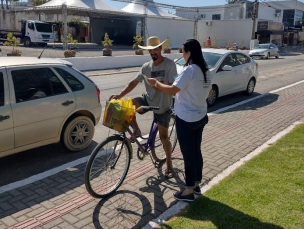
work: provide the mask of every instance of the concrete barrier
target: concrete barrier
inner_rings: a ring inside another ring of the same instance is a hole
[[[90,57],[80,57],[68,58],[64,58],[62,59],[71,62],[76,69],[83,71],[96,70],[111,69],[116,68],[135,67],[140,66],[143,64],[151,60],[151,56],[149,55],[130,55],[126,56],[112,56]],[[180,58],[183,55],[180,53],[176,53],[174,54],[164,54],[162,55],[172,60]]]

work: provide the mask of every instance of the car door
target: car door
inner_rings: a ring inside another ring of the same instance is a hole
[[[270,54],[271,56],[275,56],[276,54],[276,50],[274,45],[272,44],[270,44]]]
[[[18,147],[58,137],[60,133],[60,129],[64,121],[75,108],[75,102],[76,104],[74,93],[66,85],[62,80],[58,78],[51,68],[42,66],[38,67],[30,66],[32,67],[26,67],[10,69],[8,73],[10,77],[10,81],[14,88],[11,94],[12,106],[12,111],[14,116],[15,146]]]
[[[233,53],[229,54],[228,54],[223,60],[214,76],[214,83],[216,83],[219,87],[219,92],[221,96],[224,95],[229,94],[231,91],[232,86],[233,88],[235,77],[235,57]],[[225,71],[221,69],[226,65],[233,67],[231,71]]]
[[[233,92],[237,92],[243,90],[247,85],[249,80],[252,75],[251,74],[250,62],[251,62],[250,58],[245,55],[241,53],[237,53],[235,54],[236,58],[235,75],[233,84],[232,88]]]
[[[11,107],[9,97],[9,89],[7,79],[6,72],[4,68],[0,68],[0,154],[8,150],[10,150],[14,148],[14,138],[13,123],[13,119]]]

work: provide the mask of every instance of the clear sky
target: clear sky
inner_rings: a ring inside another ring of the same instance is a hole
[[[154,2],[155,2],[172,5],[183,6],[195,7],[196,6],[209,6],[222,5],[227,4],[227,1],[225,0],[213,0],[209,1],[205,0],[154,0]],[[118,8],[120,9],[127,5],[127,3],[111,0],[101,0],[105,3],[116,8]],[[299,0],[300,2],[304,2],[304,0]],[[260,0],[260,2],[266,1],[264,0]],[[267,3],[268,0],[266,0]]]

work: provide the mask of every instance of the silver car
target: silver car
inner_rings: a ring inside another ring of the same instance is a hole
[[[260,44],[256,47],[254,47],[251,51],[250,49],[249,56],[251,57],[255,57],[264,58],[268,59],[273,56],[277,58],[279,58],[279,51],[278,47],[274,44]]]
[[[208,106],[210,107],[214,105],[219,97],[238,92],[243,91],[246,95],[251,95],[254,91],[258,76],[258,63],[244,53],[243,52],[223,49],[201,49],[205,60],[212,75],[211,82],[212,80],[212,88],[209,94],[207,101]],[[177,68],[177,72],[182,73],[185,63],[183,56],[175,61]]]
[[[98,87],[88,78],[80,72],[72,67],[70,63],[62,60],[50,59],[42,59],[27,57],[0,57],[0,157],[20,152],[26,150],[61,141],[66,148],[71,151],[77,151],[85,149],[90,143],[94,134],[94,129],[100,119],[101,115],[100,92]]]

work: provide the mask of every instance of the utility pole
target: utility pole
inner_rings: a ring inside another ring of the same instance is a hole
[[[253,24],[252,29],[252,33],[250,45],[250,49],[253,49],[255,44],[255,36],[256,24],[258,16],[258,12],[259,4],[258,0],[255,0],[254,5],[253,13],[252,16]]]

